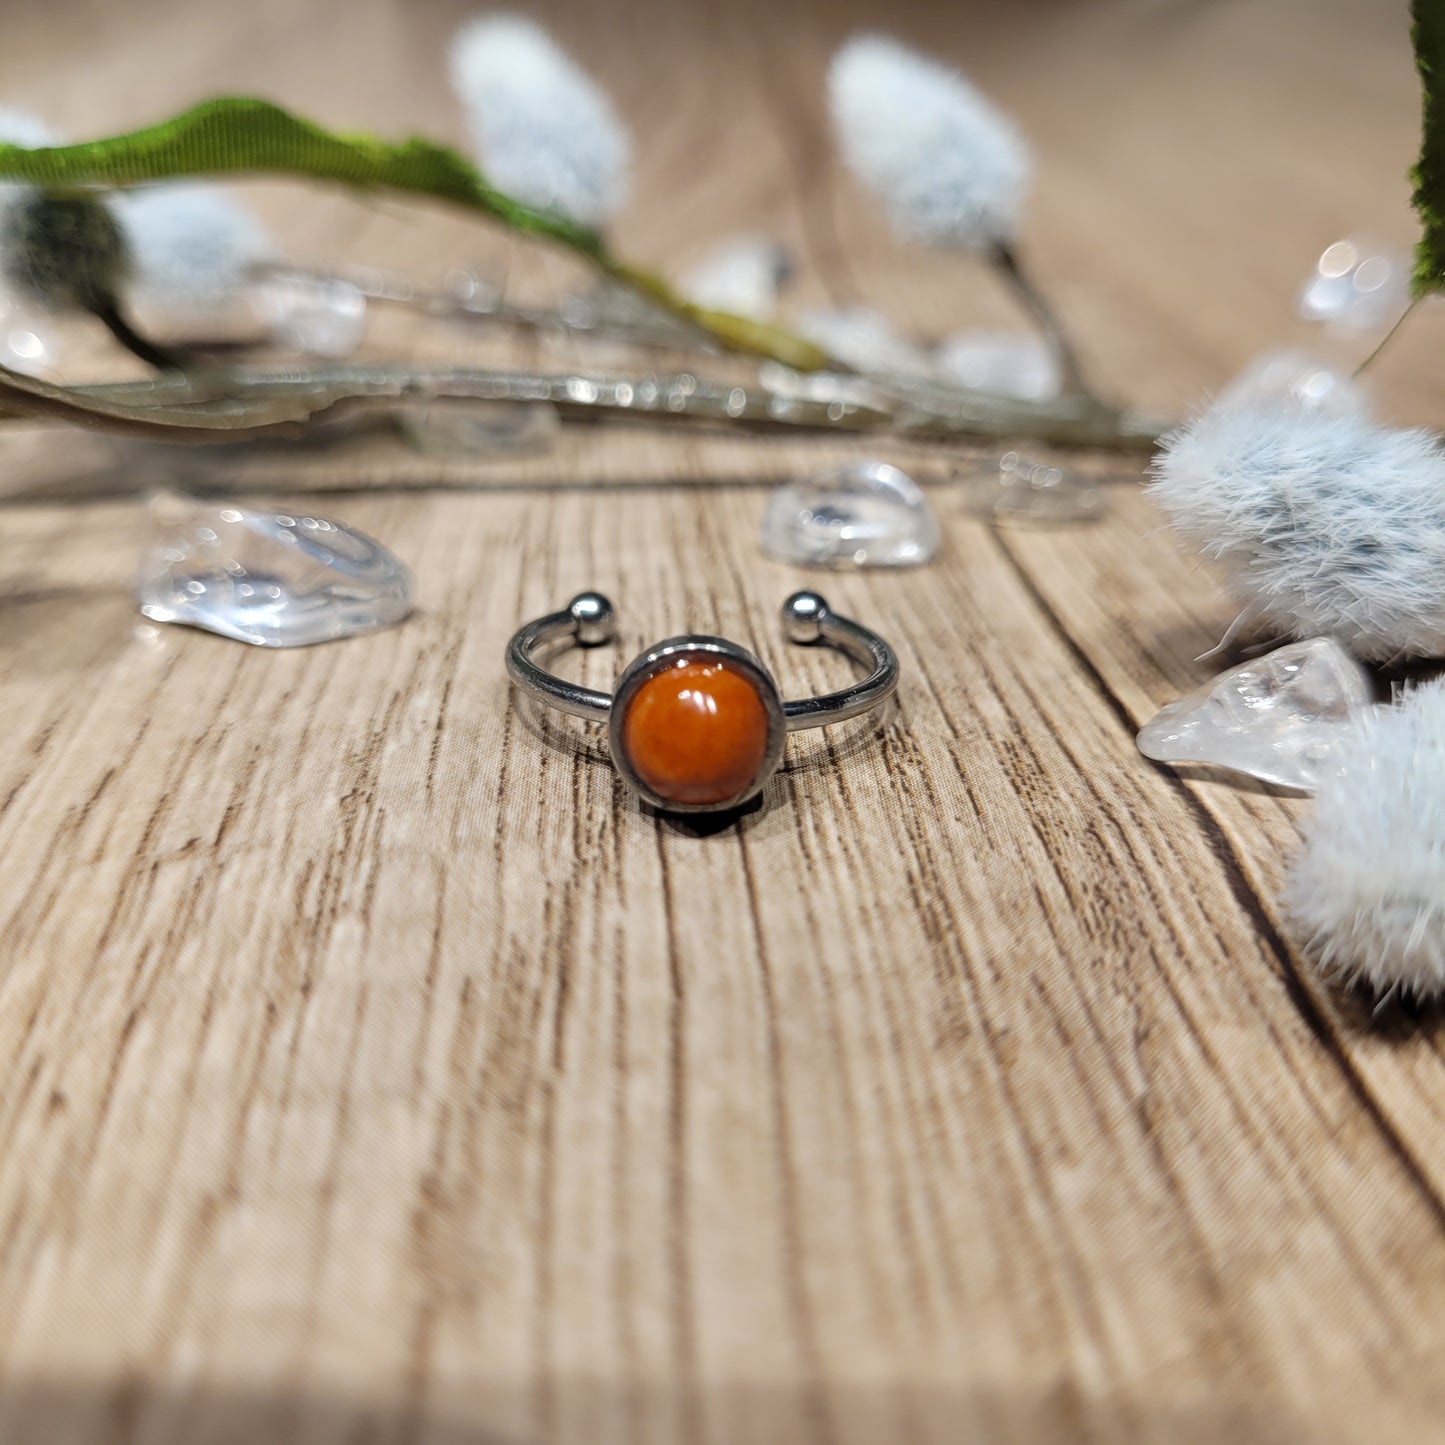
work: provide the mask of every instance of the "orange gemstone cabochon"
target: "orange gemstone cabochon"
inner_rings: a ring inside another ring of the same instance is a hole
[[[683,657],[649,677],[634,693],[623,721],[621,741],[633,770],[653,793],[673,803],[689,805],[719,804],[746,792],[765,762],[768,744],[768,712],[753,680],[723,660]]]

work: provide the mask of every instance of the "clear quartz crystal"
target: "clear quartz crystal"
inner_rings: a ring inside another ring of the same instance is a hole
[[[1411,265],[1409,256],[1399,248],[1348,238],[1326,247],[1301,292],[1298,309],[1303,319],[1326,322],[1346,330],[1361,332],[1380,330],[1393,324],[1409,303]]]
[[[560,414],[553,404],[541,402],[481,401],[424,403],[402,413],[403,428],[418,450],[431,456],[478,457],[546,452],[554,445],[561,428]]]
[[[970,510],[999,524],[1038,527],[1072,525],[1096,520],[1104,511],[1103,492],[1094,478],[1010,451],[1000,457],[995,469],[980,468],[966,478],[964,484]]]
[[[1219,392],[1214,405],[1229,409],[1284,405],[1336,415],[1365,415],[1370,409],[1368,394],[1362,384],[1354,380],[1349,371],[1322,358],[1305,352],[1282,349],[1268,351],[1255,358]]]
[[[779,292],[792,270],[790,258],[781,243],[766,235],[745,233],[726,240],[708,252],[682,279],[680,290],[698,306],[742,316],[766,319],[775,314]]]
[[[1339,745],[1349,737],[1359,716],[1373,705],[1370,674],[1333,639],[1317,638],[1289,644],[1223,673],[1190,694],[1164,707],[1138,734],[1137,745],[1144,756],[1159,762],[1208,764],[1281,787],[1313,793],[1322,777],[1332,774]]]
[[[300,646],[358,635],[395,625],[412,609],[412,579],[406,567],[384,546],[342,523],[305,514],[258,511],[172,492],[153,495],[138,587],[141,612],[155,621],[190,625],[258,646]]]
[[[878,460],[846,464],[813,478],[779,487],[772,495],[763,520],[760,539],[763,549],[776,559],[798,565],[841,568],[910,566],[930,561],[939,546],[939,528],[918,485],[900,469]]]
[[[1042,338],[1026,333],[971,330],[954,334],[939,344],[933,357],[940,377],[975,390],[1026,400],[1043,401],[1058,395],[1062,380],[1056,358]]]
[[[258,284],[255,307],[271,330],[278,345],[310,356],[333,358],[349,356],[359,348],[366,328],[367,299],[359,287],[342,278],[278,275]]]

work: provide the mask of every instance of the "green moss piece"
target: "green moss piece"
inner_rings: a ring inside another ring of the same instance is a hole
[[[1445,0],[1412,0],[1412,39],[1422,87],[1422,136],[1420,158],[1410,174],[1414,183],[1413,201],[1424,228],[1416,253],[1413,289],[1416,298],[1445,288]]]

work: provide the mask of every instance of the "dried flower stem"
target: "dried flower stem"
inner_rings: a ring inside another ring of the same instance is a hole
[[[1352,380],[1358,379],[1379,357],[1403,326],[1424,297],[1416,296],[1410,302],[1385,335],[1375,347],[1355,369],[1352,375]]]
[[[0,418],[45,418],[105,431],[193,442],[224,442],[300,430],[309,422],[366,409],[392,410],[420,403],[483,401],[551,405],[574,417],[612,416],[647,422],[689,422],[749,429],[852,433],[889,433],[920,439],[1028,437],[1062,445],[1138,448],[1152,447],[1160,428],[1149,420],[1087,406],[1068,410],[975,395],[938,407],[928,395],[879,391],[877,402],[840,396],[792,397],[764,387],[741,387],[683,372],[663,376],[550,374],[379,363],[325,367],[310,371],[227,368],[141,382],[64,388],[0,368]]]
[[[997,243],[990,252],[990,260],[1039,327],[1059,364],[1062,387],[1065,394],[1098,401],[1085,379],[1077,353],[1054,309],[1023,268],[1014,247],[1005,243]]]
[[[444,201],[496,220],[516,232],[552,241],[588,259],[598,270],[727,349],[806,371],[828,369],[831,359],[814,344],[771,324],[699,307],[673,291],[664,280],[619,260],[598,231],[523,203],[496,190],[454,151],[415,138],[399,144],[331,132],[258,98],[226,97],[206,102],[153,127],[76,146],[28,148],[0,144],[0,178],[50,189],[125,185],[197,175],[279,173],[340,182]],[[1000,243],[996,258],[1001,270],[1044,329],[1059,356],[1067,389],[1099,406],[1084,383],[1076,356],[1051,310],[1023,274],[1011,249]]]
[[[118,343],[142,361],[158,370],[181,369],[184,363],[179,355],[158,345],[136,331],[116,302],[112,300],[94,308],[93,313]]]
[[[847,400],[860,381],[873,390],[897,429],[915,433],[992,436],[1064,444],[1115,446],[1127,450],[1146,445],[1168,428],[1162,420],[1137,416],[1106,405],[1077,382],[1056,399],[1040,402],[1024,401],[909,375],[857,371],[831,361],[826,372],[813,371],[817,401]],[[677,349],[695,347],[717,354],[711,334],[692,323],[661,312],[656,323],[611,320],[579,321],[554,308],[517,306],[500,298],[473,304],[449,291],[417,286],[403,276],[363,270],[324,271],[280,265],[267,267],[267,273],[321,280],[346,279],[374,300],[410,307],[430,316],[502,323],[540,329],[563,327],[584,336],[603,337],[635,345]],[[838,386],[829,389],[826,378],[835,374]]]
[[[641,346],[666,347],[693,347],[717,354],[712,337],[694,323],[660,312],[655,322],[584,318],[553,307],[519,305],[496,293],[476,300],[449,289],[419,285],[399,273],[378,271],[372,268],[340,268],[308,267],[286,262],[268,262],[254,269],[257,276],[324,283],[342,281],[356,287],[371,301],[404,308],[434,319],[503,324],[535,330],[563,329]]]

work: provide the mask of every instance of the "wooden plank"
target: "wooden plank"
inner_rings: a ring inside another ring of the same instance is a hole
[[[1112,530],[1139,538],[1127,556],[1097,528],[1049,534],[1004,533],[1000,541],[1126,726],[1135,730],[1160,706],[1203,682],[1232,658],[1204,658],[1226,631],[1235,609],[1212,572],[1186,556],[1149,502],[1128,484],[1112,489]],[[1206,769],[1187,769],[1180,787],[1221,853],[1239,870],[1241,886],[1259,900],[1260,922],[1303,1009],[1340,1054],[1340,1063],[1380,1111],[1408,1161],[1437,1198],[1445,1181],[1439,1169],[1443,1122],[1437,1104],[1441,1083],[1439,1023],[1434,1011],[1407,1008],[1397,1002],[1376,1011],[1364,997],[1327,986],[1284,940],[1289,931],[1276,900],[1307,803],[1218,780]]]
[[[846,662],[783,644],[772,620],[785,593],[818,578],[765,560],[754,543],[767,483],[860,451],[858,445],[575,431],[552,454],[476,465],[420,460],[375,437],[325,457],[263,450],[195,472],[193,484],[327,497],[324,509],[388,541],[422,578],[419,614],[400,629],[333,647],[270,655],[138,619],[130,595],[143,485],[191,473],[146,451],[9,437],[0,523],[0,1123],[0,1439],[55,1441],[804,1442],[1429,1438],[1444,1406],[1437,1029],[1426,1019],[1374,1023],[1318,987],[1280,939],[1272,899],[1302,804],[1172,777],[1133,752],[1136,722],[1204,674],[1193,660],[1228,619],[1212,580],[1175,552],[1130,480],[1094,529],[998,534],[970,516],[954,475],[974,453],[890,447],[929,484],[947,539],[932,568],[824,579],[829,596],[899,646],[905,685],[888,719],[797,736],[760,809],[716,832],[644,816],[581,725],[511,704],[500,654],[518,621],[599,586],[622,607],[623,643],[559,664],[603,686],[634,650],[686,627],[720,631],[754,647],[792,694],[839,684]],[[1399,18],[1361,0],[1249,6],[934,7],[919,2],[889,24],[970,64],[1040,137],[1044,167],[1030,240],[1104,379],[1123,394],[1177,410],[1281,329],[1302,258],[1363,212],[1398,234],[1413,104]],[[615,93],[640,134],[635,203],[618,229],[629,252],[688,260],[709,236],[752,224],[784,234],[806,261],[795,304],[866,299],[925,335],[1010,314],[964,261],[900,251],[830,162],[819,97],[826,54],[864,8],[656,5],[622,15],[571,5],[544,12]],[[83,57],[48,12],[21,7],[0,65],[18,104],[52,96],[71,128],[137,120],[206,88],[259,88],[337,121],[461,134],[436,76],[441,44],[463,7],[255,2],[242,14],[171,2],[154,30],[88,4]],[[539,290],[568,276],[439,215],[420,220],[264,187],[256,199],[296,248],[433,272],[473,254]],[[1426,317],[1386,374],[1402,414],[1439,415]],[[143,94],[133,78],[161,33],[177,73]],[[442,345],[389,319],[387,346]],[[1297,64],[1306,15],[1317,61]]]
[[[747,490],[634,496],[561,493],[545,512],[526,496],[356,500],[347,517],[394,542],[434,582],[410,627],[340,648],[267,656],[198,635],[133,629],[112,540],[126,509],[94,506],[94,544],[71,565],[110,583],[111,609],[77,598],[110,654],[48,738],[1,821],[13,955],[0,1010],[11,1073],[0,1197],[11,1200],[0,1300],[12,1366],[82,1372],[123,1331],[146,1369],[187,1353],[209,1379],[279,1382],[315,1349],[347,1383],[397,1389],[410,1367],[467,1397],[473,1372],[538,1383],[516,1406],[515,1429],[582,1435],[596,1405],[571,1379],[639,1380],[665,1422],[690,1376],[706,1434],[799,1433],[856,1372],[958,1387],[1075,1380],[1085,1414],[1162,1371],[1184,1395],[1223,1377],[1268,1379],[1264,1399],[1306,1411],[1325,1371],[1342,1392],[1392,1377],[1445,1267],[1437,1211],[1290,994],[1247,896],[1165,778],[1128,760],[1117,721],[990,536],[953,509],[945,564],[907,578],[839,579],[835,599],[899,639],[910,681],[884,739],[797,740],[788,770],[745,826],[705,838],[646,819],[621,796],[605,761],[507,708],[497,659],[511,623],[590,579],[619,596],[629,648],[691,624],[749,640],[793,690],[837,680],[828,658],[784,651],[758,624],[797,577],[756,557],[747,526],[762,496]],[[720,1382],[772,1381],[778,1396],[753,1404]],[[1015,1323],[978,1339],[974,1319]],[[587,655],[594,681],[617,660]]]

